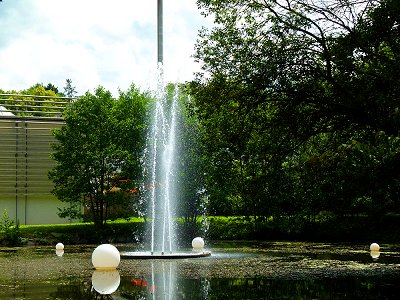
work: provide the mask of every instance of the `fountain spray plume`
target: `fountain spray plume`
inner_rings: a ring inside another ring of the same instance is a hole
[[[151,255],[157,250],[164,254],[167,248],[171,254],[174,235],[172,220],[172,190],[173,166],[175,142],[176,103],[173,101],[171,112],[167,113],[168,107],[164,90],[163,57],[163,0],[157,0],[157,44],[158,48],[157,55],[157,83],[156,102],[155,106],[150,139],[151,151],[150,157],[151,183],[150,201],[151,223]]]
[[[151,224],[151,252],[153,255],[155,251],[160,251],[163,255],[167,249],[172,254],[173,240],[175,236],[172,223],[173,211],[173,207],[172,202],[175,197],[173,183],[174,174],[173,169],[175,154],[176,103],[175,96],[170,107],[166,98],[163,71],[163,4],[162,0],[158,0],[157,11],[158,31],[157,29],[158,41],[158,52],[157,85],[156,100],[149,143],[151,151],[150,156],[151,184],[150,200]]]
[[[151,217],[151,252],[160,251],[162,254],[168,251],[172,254],[175,235],[173,223],[173,218],[175,215],[174,202],[176,198],[175,193],[175,174],[174,169],[176,153],[175,152],[177,112],[177,100],[175,94],[171,99],[167,99],[164,89],[162,66],[159,63],[158,81],[158,89],[156,95],[156,101],[154,109],[152,126],[148,144],[150,151],[150,189],[149,198]]]
[[[164,85],[163,62],[163,5],[162,0],[158,0],[158,28],[157,32],[158,36],[157,83],[157,88],[152,118],[151,128],[148,136],[145,154],[145,160],[147,164],[144,168],[144,175],[148,183],[147,187],[148,211],[151,226],[150,253],[151,257],[164,258],[176,258],[210,256],[211,252],[193,253],[173,253],[173,248],[176,244],[176,240],[175,227],[173,221],[176,216],[176,196],[177,190],[176,186],[177,178],[175,170],[176,161],[176,142],[178,115],[178,100],[179,92],[174,88],[173,94],[171,94],[169,88]],[[148,253],[133,252],[121,253],[122,258],[138,258],[142,257],[149,258]]]

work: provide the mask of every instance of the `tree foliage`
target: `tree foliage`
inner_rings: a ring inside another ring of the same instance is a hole
[[[144,149],[147,126],[147,109],[151,101],[149,95],[142,93],[132,85],[128,91],[120,92],[119,99],[112,99],[110,92],[101,87],[97,88],[93,94],[89,92],[70,104],[64,113],[65,126],[53,132],[58,142],[53,147],[54,151],[52,156],[56,160],[57,164],[49,174],[55,185],[53,192],[60,200],[70,204],[60,210],[60,216],[74,219],[82,216],[83,207],[90,213],[91,220],[98,226],[104,225],[109,217],[113,207],[119,206],[131,208],[139,200],[138,195],[141,176],[141,161]]]
[[[62,97],[63,95],[59,93],[57,87],[50,83],[46,87],[41,83],[37,83],[27,89],[18,91],[14,90],[5,92],[0,90],[1,94],[8,94],[2,96],[2,104],[15,115],[20,116],[37,116],[41,117],[45,116],[49,116],[53,117],[59,115],[60,107],[62,100],[57,97]]]
[[[178,115],[177,119],[178,127],[176,131],[177,149],[177,177],[178,187],[176,195],[178,205],[178,216],[183,217],[186,223],[192,224],[194,229],[200,217],[205,215],[206,203],[206,193],[204,180],[207,163],[204,153],[204,148],[201,142],[202,130],[198,120],[192,112],[193,106],[192,100],[188,96],[183,87],[175,86],[171,86],[168,88],[173,89],[178,102]]]
[[[252,215],[294,216],[298,214],[312,216],[323,210],[333,211],[338,214],[367,212],[382,213],[395,210],[398,200],[400,149],[399,125],[400,77],[399,47],[400,3],[392,0],[370,1],[253,0],[249,1],[199,0],[198,4],[205,14],[212,14],[215,18],[215,26],[210,30],[203,29],[196,47],[196,59],[203,63],[203,70],[188,87],[196,102],[197,114],[207,130],[206,142],[212,163],[209,186],[228,188],[232,196],[242,200],[241,212]],[[229,193],[223,193],[227,204]],[[214,201],[218,201],[219,196],[214,193]]]
[[[65,96],[72,98],[75,97],[76,93],[76,89],[72,84],[72,80],[70,79],[66,79],[66,84],[64,88],[64,92]]]

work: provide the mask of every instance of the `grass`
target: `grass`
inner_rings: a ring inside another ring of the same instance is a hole
[[[139,233],[137,232],[143,228],[143,219],[139,218],[130,218],[129,220],[121,219],[110,221],[107,223],[103,230],[100,231],[96,229],[93,223],[87,223],[79,222],[75,223],[57,224],[31,225],[20,225],[20,234],[25,243],[31,243],[43,245],[53,244],[60,241],[64,243],[73,244],[84,244],[110,241],[119,242],[125,242],[133,239],[132,236]]]

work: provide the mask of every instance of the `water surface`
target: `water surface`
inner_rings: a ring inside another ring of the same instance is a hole
[[[103,273],[93,270],[91,263],[91,254],[96,246],[66,246],[63,256],[57,256],[54,247],[0,248],[0,299],[344,299],[398,299],[398,284],[400,280],[400,249],[398,245],[381,245],[381,251],[378,258],[372,258],[368,249],[370,245],[354,245],[311,243],[266,242],[232,242],[228,243],[214,243],[210,248],[213,256],[206,258],[171,260],[122,260],[117,271]],[[134,245],[116,245],[120,251],[132,251]]]

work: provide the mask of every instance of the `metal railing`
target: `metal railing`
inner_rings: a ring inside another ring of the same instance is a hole
[[[10,94],[0,94],[0,118],[22,117],[29,118],[41,118],[62,119],[62,113],[65,108],[75,98],[47,96],[28,95]]]

